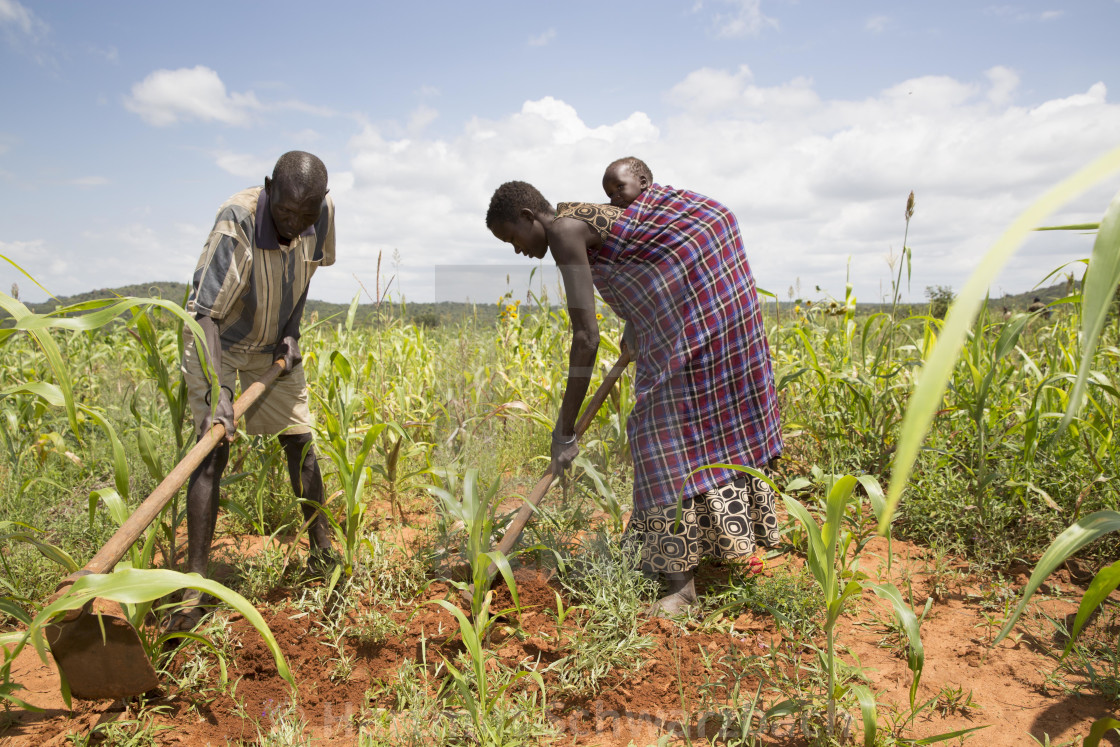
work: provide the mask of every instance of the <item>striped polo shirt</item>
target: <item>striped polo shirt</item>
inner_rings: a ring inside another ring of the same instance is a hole
[[[317,267],[331,265],[335,262],[334,205],[329,195],[324,198],[319,219],[309,229],[285,246],[280,243],[269,209],[267,193],[259,186],[238,192],[221,206],[193,276],[193,285],[187,304],[188,312],[206,314],[217,322],[223,350],[252,353],[272,352]]]

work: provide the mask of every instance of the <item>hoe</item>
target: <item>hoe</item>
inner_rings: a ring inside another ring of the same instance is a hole
[[[52,654],[69,685],[72,696],[82,699],[112,699],[140,695],[158,686],[158,678],[135,629],[126,619],[94,610],[93,605],[100,600],[92,600],[81,608],[61,615],[46,627],[46,636]],[[84,567],[61,582],[52,599],[58,599],[81,575],[109,573],[162,510],[172,497],[225,435],[225,427],[218,422],[208,431]],[[284,369],[284,360],[278,360],[259,380],[246,389],[234,404],[234,418],[240,419]]]

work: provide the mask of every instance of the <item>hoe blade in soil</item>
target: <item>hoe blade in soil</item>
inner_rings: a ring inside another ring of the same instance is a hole
[[[159,682],[153,667],[136,631],[128,621],[114,616],[94,614],[87,605],[74,620],[47,626],[46,635],[53,656],[69,684],[71,694],[76,698],[89,700],[114,699],[142,694],[156,688]]]

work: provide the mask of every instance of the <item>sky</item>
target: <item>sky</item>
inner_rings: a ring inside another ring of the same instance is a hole
[[[16,283],[23,301],[152,281],[189,281],[219,204],[242,188],[262,184],[279,154],[298,148],[325,160],[336,207],[337,263],[316,273],[309,296],[335,302],[387,292],[392,299],[494,302],[510,284],[555,282],[553,266],[517,256],[488,232],[483,219],[494,188],[511,178],[533,182],[550,201],[607,201],[600,187],[604,167],[618,156],[635,155],[649,163],[657,182],[699,191],[728,205],[738,217],[757,284],[781,297],[842,298],[848,280],[860,302],[888,298],[904,235],[906,198],[913,189],[917,204],[905,238],[912,251],[911,277],[902,297],[921,301],[927,286],[961,287],[984,251],[1017,215],[1051,186],[1120,144],[1120,0],[907,3],[746,0],[572,2],[195,2],[181,3],[0,0],[0,253],[0,291]],[[1049,231],[1031,237],[992,286],[992,296],[1028,291],[1063,264],[1089,256],[1092,235]],[[1120,185],[1115,174],[1064,206],[1050,224],[1098,221]]]

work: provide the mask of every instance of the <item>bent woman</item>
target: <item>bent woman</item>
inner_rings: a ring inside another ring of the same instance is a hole
[[[594,302],[595,289],[627,324],[630,351],[635,363],[635,403],[626,425],[635,469],[632,515],[622,541],[640,546],[642,571],[662,574],[668,591],[649,611],[653,614],[676,614],[695,601],[694,570],[703,556],[738,560],[752,555],[757,546],[776,546],[778,534],[773,494],[764,482],[722,465],[730,464],[764,468],[782,452],[779,414],[768,347],[754,285],[735,217],[725,206],[702,195],[653,183],[627,209],[588,203],[560,203],[555,210],[534,186],[516,181],[504,184],[493,194],[486,220],[491,233],[521,254],[540,259],[550,252],[563,276],[573,331],[566,388],[552,438],[553,469],[565,470],[579,451],[573,428],[595,364],[599,335]],[[681,498],[683,521],[676,526],[677,500]]]

